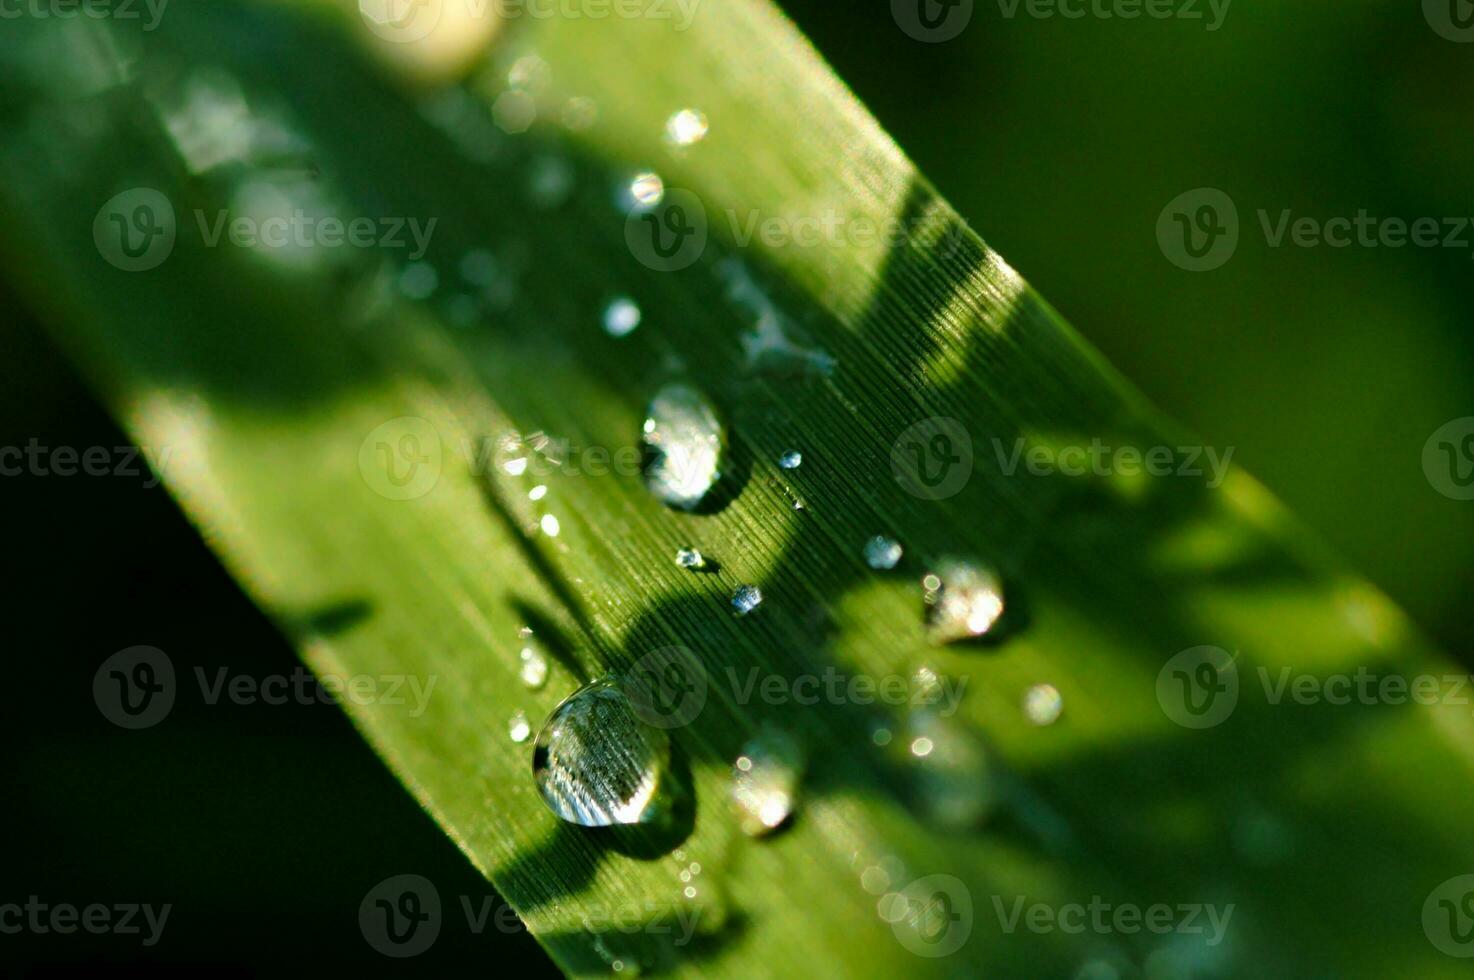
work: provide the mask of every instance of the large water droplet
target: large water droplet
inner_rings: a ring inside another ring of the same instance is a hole
[[[1038,726],[1047,726],[1052,724],[1061,716],[1063,705],[1061,693],[1051,684],[1040,684],[1029,688],[1024,697],[1024,711],[1029,721]]]
[[[756,585],[743,585],[738,588],[731,599],[732,606],[738,616],[743,616],[754,610],[764,600],[761,591]]]
[[[868,540],[863,549],[863,556],[866,562],[872,569],[881,570],[892,570],[899,564],[903,554],[903,549],[899,542],[894,539],[884,536],[878,535]]]
[[[666,126],[667,139],[676,146],[690,146],[702,140],[708,132],[708,121],[705,115],[698,110],[686,108],[674,113],[668,120]]]
[[[993,628],[1004,612],[1004,599],[1001,581],[993,570],[976,562],[948,559],[940,562],[935,571],[926,575],[923,581],[929,631],[934,642],[947,643],[984,636]]]
[[[671,746],[666,732],[643,723],[618,685],[608,678],[581,687],[554,709],[538,735],[533,760],[534,777],[545,804],[561,819],[584,826],[604,826],[641,823],[655,819],[659,812],[658,797],[668,776]]]
[[[642,314],[639,306],[628,297],[618,297],[610,302],[604,312],[603,323],[606,333],[617,338],[627,336],[641,324]]]
[[[720,479],[725,447],[725,433],[713,407],[698,391],[684,384],[669,384],[659,390],[652,401],[643,428],[643,440],[650,454],[644,472],[647,485],[656,496],[669,506],[685,510],[695,510]]]
[[[792,736],[776,728],[764,728],[761,733],[747,743],[735,764],[733,774],[732,798],[743,832],[751,836],[763,836],[779,828],[792,814],[797,804],[798,790],[803,773],[804,759],[801,747]]]

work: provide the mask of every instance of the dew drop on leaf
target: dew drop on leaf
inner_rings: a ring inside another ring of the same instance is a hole
[[[766,727],[755,737],[746,743],[733,768],[732,799],[743,833],[756,837],[772,833],[787,821],[797,806],[799,784],[803,776],[804,760],[802,749],[792,736],[776,728]]]
[[[534,779],[547,807],[563,820],[586,827],[643,823],[657,818],[661,791],[667,787],[671,752],[668,734],[640,720],[627,696],[612,679],[603,679],[581,687],[553,710],[537,737],[533,760]]]
[[[1047,726],[1052,724],[1060,717],[1063,707],[1062,697],[1057,689],[1049,684],[1039,684],[1029,688],[1024,697],[1023,703],[1025,715],[1031,723],[1040,726]]]
[[[801,466],[803,458],[801,452],[794,450],[790,450],[782,455],[779,460],[779,465],[782,469],[789,470],[794,470]]]
[[[530,725],[524,712],[518,710],[508,721],[508,733],[513,742],[520,744],[526,741],[531,733]]]
[[[991,568],[976,562],[948,558],[939,563],[935,570],[923,578],[928,630],[934,642],[945,644],[984,636],[993,628],[1003,614],[1005,606],[1001,580]]]
[[[903,554],[903,549],[899,542],[894,539],[885,536],[877,535],[868,540],[863,549],[863,556],[866,562],[872,569],[881,570],[892,570],[899,564]]]
[[[738,588],[731,599],[731,605],[738,616],[743,616],[753,611],[764,600],[761,591],[756,585],[743,585]]]
[[[707,117],[698,110],[687,108],[674,113],[668,120],[666,126],[666,137],[673,145],[683,147],[692,145],[702,140],[707,134],[709,127]]]
[[[706,559],[699,550],[692,548],[681,548],[676,552],[675,562],[678,567],[693,570],[700,570],[706,567]]]
[[[697,390],[682,384],[670,384],[661,388],[652,400],[643,427],[643,440],[647,453],[644,475],[647,486],[664,504],[682,510],[696,510],[720,478],[725,454],[725,432],[711,404]]]
[[[641,324],[642,314],[638,305],[628,297],[617,297],[609,303],[604,312],[603,321],[604,330],[608,335],[618,338],[627,336]]]

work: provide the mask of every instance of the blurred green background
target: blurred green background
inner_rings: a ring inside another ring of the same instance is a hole
[[[789,0],[784,6],[907,152],[977,230],[1156,403],[1261,478],[1352,564],[1393,596],[1455,657],[1471,660],[1467,594],[1474,585],[1474,507],[1436,494],[1420,468],[1425,439],[1445,421],[1474,413],[1474,268],[1469,249],[1270,248],[1256,214],[1474,216],[1474,45],[1453,44],[1430,29],[1418,4],[1391,0],[1236,0],[1217,32],[1193,21],[1010,18],[980,0],[964,33],[946,44],[920,44],[897,28],[888,1]],[[291,672],[296,656],[241,594],[164,494],[141,480],[4,478],[8,541],[16,681],[9,750],[19,828],[0,849],[6,895],[39,892],[54,901],[174,901],[168,943],[150,950],[70,937],[0,937],[4,966],[21,972],[234,965],[244,974],[315,962],[360,970],[395,969],[360,940],[356,903],[379,878],[409,870],[432,878],[447,902],[492,893],[333,708],[203,707],[182,702],[165,726],[123,733],[99,717],[89,695],[93,670],[110,652],[141,642],[165,648],[181,671],[222,666],[257,675]],[[0,445],[121,445],[126,442],[9,288],[1,288]],[[1157,216],[1179,193],[1203,186],[1221,188],[1237,202],[1244,230],[1236,255],[1220,269],[1194,274],[1170,264],[1156,246]],[[449,929],[416,968],[497,967],[552,972],[527,935]]]

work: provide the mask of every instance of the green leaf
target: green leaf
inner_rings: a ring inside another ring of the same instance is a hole
[[[688,29],[653,18],[521,20],[503,26],[455,82],[366,31],[351,4],[179,4],[152,33],[118,21],[22,21],[1,55],[0,205],[9,267],[161,470],[199,529],[320,676],[345,684],[344,705],[369,741],[570,974],[640,969],[696,975],[1068,975],[1097,961],[1158,976],[1454,976],[1460,963],[1437,948],[1423,912],[1439,884],[1470,869],[1470,711],[1460,705],[1272,701],[1282,675],[1451,675],[1379,593],[1322,555],[1266,492],[1245,475],[1133,476],[1124,459],[1104,475],[1035,475],[1027,462],[1073,447],[1192,447],[1195,441],[1160,418],[938,196],[772,5],[747,0],[700,6]],[[536,725],[573,689],[675,645],[691,651],[705,673],[704,707],[672,735],[683,811],[669,823],[617,833],[562,824],[543,804],[507,721],[520,710]],[[729,426],[731,465],[710,508],[685,514],[661,506],[632,469],[648,399],[671,380],[705,392]],[[242,247],[217,220],[296,209],[436,224],[420,266],[405,247]],[[792,734],[809,763],[793,825],[759,841],[743,834],[729,803],[732,760],[764,726]],[[937,646],[926,635],[920,578],[952,555],[996,565],[1006,584],[1005,629],[993,644]],[[663,176],[667,203],[700,201],[708,237],[699,258],[673,272],[628,239],[624,190],[645,169]],[[1223,723],[1199,731],[1176,723],[1157,685],[1175,654],[1204,645],[1232,653],[1239,699]],[[161,265],[128,273],[118,252],[107,201],[143,186],[171,202],[177,239]],[[907,492],[908,429],[940,418],[954,448],[970,440],[971,474],[950,496]],[[930,918],[885,921],[939,874],[964,888]],[[540,691],[522,685],[519,630],[531,625],[555,662]],[[1020,705],[1031,685],[1049,682],[1063,695],[1064,716],[1050,727],[1031,725]],[[685,107],[705,114],[710,134],[684,149],[664,142],[666,119]],[[624,339],[602,330],[603,309],[618,295],[638,303],[643,322]],[[896,572],[867,568],[863,544],[880,533],[905,545]],[[910,704],[924,666],[965,696],[927,707]],[[509,433],[550,439],[521,474],[498,449]],[[1115,913],[1171,906],[1167,935]],[[728,602],[740,584],[760,586],[763,604],[739,619]],[[688,545],[721,566],[697,575],[672,561]],[[777,467],[788,449],[803,451],[801,468]]]

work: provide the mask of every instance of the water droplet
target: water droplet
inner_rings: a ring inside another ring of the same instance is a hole
[[[744,616],[753,610],[762,602],[763,598],[760,589],[753,585],[743,585],[737,589],[732,598],[731,603],[738,616]]]
[[[790,816],[796,807],[799,784],[803,775],[804,758],[801,746],[788,734],[778,729],[769,727],[764,729],[745,745],[735,764],[733,774],[732,797],[742,831],[750,836],[763,836],[779,828]]]
[[[557,537],[561,531],[561,525],[559,520],[555,515],[548,514],[542,516],[539,522],[539,525],[543,533],[549,537]]]
[[[398,288],[401,294],[410,300],[424,300],[433,295],[438,286],[439,278],[434,267],[425,262],[416,262],[405,266],[398,279]]]
[[[533,760],[534,777],[546,806],[561,819],[587,827],[648,822],[659,814],[658,798],[671,760],[668,734],[641,721],[624,693],[611,679],[605,679],[583,686],[554,709],[538,735]]]
[[[1040,684],[1029,688],[1024,697],[1024,712],[1029,721],[1038,726],[1047,726],[1054,723],[1061,715],[1063,706],[1062,697],[1056,688],[1048,684]]]
[[[647,208],[653,207],[659,204],[664,198],[665,188],[663,180],[659,175],[653,172],[642,172],[633,179],[629,188],[629,194],[635,204]]]
[[[699,550],[692,548],[681,548],[676,552],[675,561],[678,567],[694,570],[700,570],[706,567],[706,560]]]
[[[516,476],[520,476],[526,472],[529,461],[527,457],[523,456],[519,456],[508,460],[503,463],[503,468],[508,475]]]
[[[881,570],[892,570],[899,564],[903,554],[903,549],[899,542],[894,539],[884,536],[878,535],[869,539],[864,546],[863,555],[866,562],[872,569]]]
[[[524,712],[519,710],[509,719],[508,732],[513,742],[520,744],[526,741],[531,733],[530,725]]]
[[[1004,599],[1001,581],[993,570],[975,562],[949,559],[940,563],[936,571],[925,576],[923,582],[929,632],[934,642],[947,643],[984,636],[992,629],[1004,612]]]
[[[548,679],[549,665],[547,660],[535,645],[530,644],[522,648],[519,655],[522,662],[519,674],[522,682],[530,690],[540,690]]]
[[[913,705],[934,705],[945,694],[945,688],[941,676],[935,668],[929,665],[921,665],[912,673],[911,684],[913,689],[911,695]]]
[[[690,146],[702,140],[707,134],[709,126],[706,116],[697,110],[687,108],[677,112],[668,119],[666,126],[667,139],[676,146]]]
[[[946,827],[960,830],[974,827],[984,818],[994,803],[995,789],[987,756],[979,740],[961,724],[931,711],[913,713],[908,720],[907,736],[911,761],[914,766],[918,799],[932,820]]]
[[[617,297],[609,303],[604,312],[603,323],[606,333],[616,338],[627,336],[641,324],[642,314],[638,305],[628,297]]]
[[[530,489],[528,493],[529,499],[534,502],[542,500],[546,495],[548,491],[548,487],[542,483]]]
[[[793,470],[799,468],[802,464],[802,453],[796,450],[790,450],[782,455],[779,460],[779,465],[782,469],[789,470]]]
[[[725,432],[713,408],[699,392],[685,385],[669,384],[660,389],[652,401],[643,428],[643,440],[650,454],[644,472],[646,484],[655,495],[670,507],[686,510],[697,508],[720,478],[725,446]]]
[[[889,745],[893,738],[893,734],[889,728],[882,726],[876,726],[871,733],[871,739],[874,744],[881,747]]]

